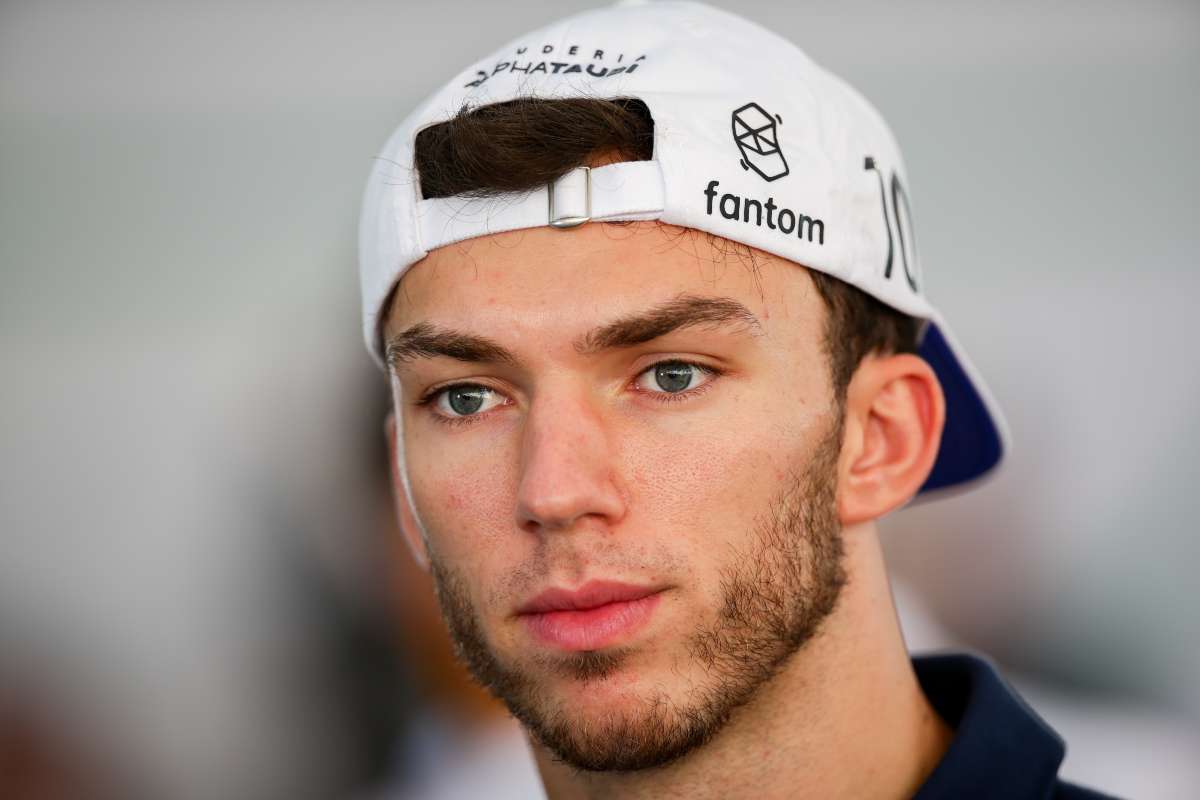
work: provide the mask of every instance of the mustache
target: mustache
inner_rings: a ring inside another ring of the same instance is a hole
[[[687,557],[660,545],[648,553],[642,548],[647,543],[639,537],[624,535],[620,544],[612,541],[565,544],[559,541],[552,546],[540,546],[525,559],[509,568],[490,588],[485,588],[479,608],[510,608],[548,587],[559,586],[580,586],[592,579],[599,579],[639,585],[668,583],[677,584],[691,572]],[[452,573],[446,565],[455,561],[445,557],[438,548],[429,547],[430,571],[434,579],[435,588]],[[571,538],[571,532],[554,536]]]

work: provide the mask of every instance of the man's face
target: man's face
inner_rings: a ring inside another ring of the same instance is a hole
[[[706,742],[814,632],[833,607],[844,578],[835,497],[842,425],[821,343],[826,311],[805,270],[759,253],[759,269],[722,241],[652,222],[626,226],[588,224],[569,231],[540,228],[495,235],[436,250],[404,276],[389,315],[385,339],[397,342],[394,379],[401,458],[447,624],[467,665],[555,755],[580,769],[627,770],[661,765]],[[445,337],[448,331],[488,338],[488,344]]]

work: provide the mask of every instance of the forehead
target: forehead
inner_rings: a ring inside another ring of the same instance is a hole
[[[733,298],[751,310],[766,331],[792,320],[807,320],[803,329],[815,335],[824,310],[807,271],[789,261],[694,230],[653,222],[639,222],[621,225],[592,223],[565,230],[544,227],[494,234],[439,248],[411,267],[402,278],[389,307],[385,327],[385,338],[418,321],[431,321],[458,327],[515,333],[514,327],[551,336],[569,335],[623,313],[638,311],[683,293]]]

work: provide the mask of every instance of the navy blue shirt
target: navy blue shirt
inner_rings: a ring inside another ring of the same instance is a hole
[[[1063,781],[1057,774],[1066,750],[1063,739],[1048,726],[1000,676],[993,665],[981,656],[963,653],[916,656],[912,660],[920,684],[931,705],[956,733],[948,749],[913,800],[1113,800],[1110,796]]]

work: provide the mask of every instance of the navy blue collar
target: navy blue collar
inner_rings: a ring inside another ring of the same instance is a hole
[[[933,800],[971,798],[975,800],[1012,800],[1054,798],[1059,790],[1058,770],[1065,754],[1065,742],[1008,685],[989,661],[972,653],[921,655],[911,659],[921,687],[931,704],[956,734],[943,758],[915,796],[914,800]]]

